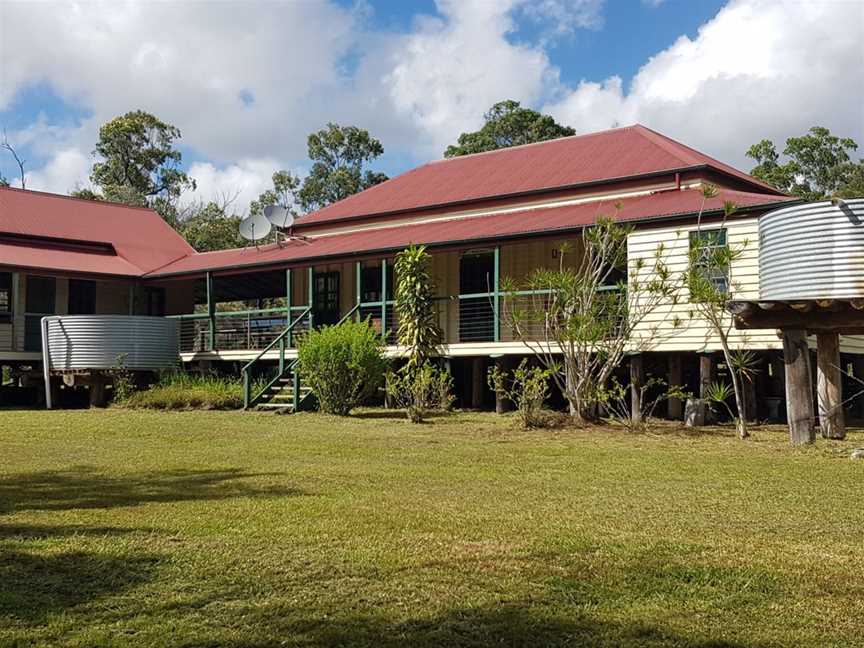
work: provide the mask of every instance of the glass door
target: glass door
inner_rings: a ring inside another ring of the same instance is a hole
[[[318,326],[337,324],[340,319],[340,273],[336,271],[315,273],[313,304],[314,323]]]

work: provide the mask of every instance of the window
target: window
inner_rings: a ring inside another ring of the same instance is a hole
[[[381,265],[375,266],[365,266],[361,268],[361,300],[363,303],[380,302],[382,297],[382,278]],[[388,263],[386,271],[387,273],[387,300],[393,299],[394,277],[392,263]]]
[[[711,283],[719,294],[729,294],[729,274],[727,233],[726,229],[714,229],[690,232],[690,250],[697,249],[697,254],[694,260],[695,270]]]
[[[28,275],[26,279],[25,298],[25,332],[24,351],[41,351],[41,319],[43,315],[50,315],[55,313],[56,281],[53,277],[45,277]]]
[[[68,307],[68,314],[73,315],[87,315],[94,314],[96,309],[96,282],[87,280],[70,279],[69,284]]]
[[[12,273],[0,273],[0,324],[11,323],[13,311],[12,282]]]

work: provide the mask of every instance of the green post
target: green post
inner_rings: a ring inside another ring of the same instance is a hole
[[[314,320],[313,312],[314,298],[313,299],[314,291],[314,270],[312,266],[310,266],[307,273],[308,277],[308,308],[310,309],[309,316],[309,326],[310,330],[313,328]]]
[[[286,342],[285,337],[281,337],[279,341],[279,362],[278,367],[280,376],[284,375],[285,367],[285,356]]]
[[[296,412],[298,411],[300,403],[300,386],[299,381],[300,379],[299,374],[295,366],[292,377],[292,401],[293,411]]]
[[[361,276],[362,264],[361,260],[355,263],[356,303],[357,307],[356,316],[356,320],[359,321],[361,317],[360,308],[362,296]]]
[[[215,310],[213,283],[213,278],[211,273],[207,272],[205,278],[206,284],[207,307],[209,324],[208,339],[208,346],[210,351],[216,350],[216,333]]]
[[[290,328],[292,321],[292,272],[290,268],[286,270],[286,326]],[[292,337],[292,331],[289,330],[287,337],[288,347],[293,346]]]
[[[381,266],[382,275],[381,280],[381,323],[382,337],[385,343],[387,342],[388,334],[386,320],[386,315],[387,311],[386,307],[387,297],[387,259],[382,257]]]
[[[496,343],[500,341],[500,314],[499,291],[500,267],[500,247],[496,246],[494,250],[494,268],[493,287],[494,291],[493,298],[493,320],[494,324],[493,333],[493,339]]]

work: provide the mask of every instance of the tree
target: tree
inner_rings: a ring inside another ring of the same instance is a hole
[[[765,139],[749,148],[746,155],[758,162],[751,171],[751,175],[786,192],[810,201],[821,200],[832,197],[847,197],[864,196],[864,160],[854,161],[850,154],[857,149],[857,143],[850,138],[840,138],[831,134],[828,128],[813,126],[804,136],[788,138],[783,154],[787,159],[782,162],[773,142]]]
[[[13,145],[9,141],[5,130],[4,128],[3,136],[3,140],[0,144],[0,148],[4,149],[11,154],[19,168],[22,189],[26,189],[25,161],[19,155]],[[0,174],[0,186],[9,186],[8,180]]]
[[[260,194],[257,200],[252,201],[249,208],[250,216],[263,212],[264,207],[275,204],[286,208],[292,215],[297,216],[298,197],[297,193],[301,183],[300,179],[287,170],[278,170],[272,174],[273,187]]]
[[[369,131],[353,126],[343,126],[333,123],[328,123],[326,128],[308,135],[308,155],[313,164],[299,192],[300,204],[305,211],[313,211],[338,201],[388,179],[385,174],[368,169],[367,164],[383,154],[383,147],[380,141],[370,136]]]
[[[485,123],[479,131],[460,134],[458,144],[449,146],[444,153],[445,157],[453,157],[493,150],[529,143],[545,141],[575,134],[575,129],[560,125],[553,118],[530,109],[521,107],[519,101],[505,100],[494,105],[484,116]]]
[[[208,203],[198,203],[187,208],[182,218],[178,219],[177,230],[197,252],[212,251],[244,246],[245,241],[239,234],[239,227],[240,217],[227,212],[224,206],[212,201]]]
[[[132,205],[149,206],[162,215],[168,222],[175,224],[177,219],[176,200],[185,189],[195,189],[195,183],[181,168],[182,155],[173,143],[182,136],[178,128],[160,120],[152,114],[138,110],[115,118],[102,126],[99,132],[99,139],[93,152],[99,159],[93,166],[90,178],[94,185],[100,188],[104,199]],[[76,192],[78,197],[90,197],[84,192]]]
[[[706,201],[718,195],[718,188],[707,183],[702,189],[703,199],[697,222],[697,230],[690,240],[687,276],[687,282],[693,314],[706,322],[711,330],[719,339],[725,362],[730,371],[738,416],[733,417],[739,437],[743,439],[749,436],[746,422],[743,385],[743,376],[752,370],[755,357],[732,349],[730,338],[733,327],[733,319],[726,310],[732,289],[736,287],[731,280],[730,272],[732,263],[742,255],[750,242],[744,241],[737,246],[731,246],[726,239],[725,228],[726,220],[736,212],[736,206],[727,200],[724,204],[724,216],[719,226],[703,231],[701,227],[701,217]],[[726,392],[723,386],[712,385],[709,391],[709,401],[720,402]]]
[[[575,263],[568,263],[570,248],[562,245],[557,269],[540,268],[533,271],[519,284],[507,277],[503,281],[505,322],[509,325],[515,338],[523,343],[549,371],[553,380],[569,403],[571,414],[580,424],[597,418],[597,406],[602,403],[608,381],[627,353],[637,353],[654,345],[663,333],[652,321],[665,322],[664,316],[650,317],[662,306],[673,307],[677,302],[681,281],[676,280],[664,260],[664,247],[659,244],[650,260],[638,257],[627,266],[627,238],[632,228],[618,223],[611,217],[600,217],[594,226],[584,229]],[[681,324],[673,319],[672,329]]]

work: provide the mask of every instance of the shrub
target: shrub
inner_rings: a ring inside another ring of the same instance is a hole
[[[162,376],[158,382],[149,389],[132,393],[125,398],[120,404],[125,407],[134,408],[172,410],[201,409],[214,410],[240,409],[243,405],[243,387],[240,381],[211,376],[204,377],[180,372],[172,372]]]
[[[356,322],[347,321],[339,325],[326,327],[311,331],[300,340],[298,347],[299,366],[303,379],[313,390],[323,412],[339,415],[348,415],[352,409],[366,401],[376,393],[383,383],[387,365],[380,336],[366,321]]]
[[[110,373],[112,377],[113,389],[113,398],[115,403],[122,403],[130,398],[136,391],[137,387],[134,375],[126,367],[127,354],[123,353],[117,356],[115,364]]]
[[[410,421],[416,423],[421,423],[431,410],[450,410],[455,399],[452,394],[452,376],[445,370],[436,368],[429,362],[412,371],[403,370],[396,372],[390,372],[387,376],[386,390],[388,395],[400,408],[404,408]]]
[[[543,406],[549,394],[549,380],[554,369],[538,367],[530,367],[527,360],[523,360],[510,377],[506,371],[497,366],[490,368],[487,378],[490,388],[497,394],[513,402],[516,407],[520,424],[525,429],[540,427],[544,425]]]

